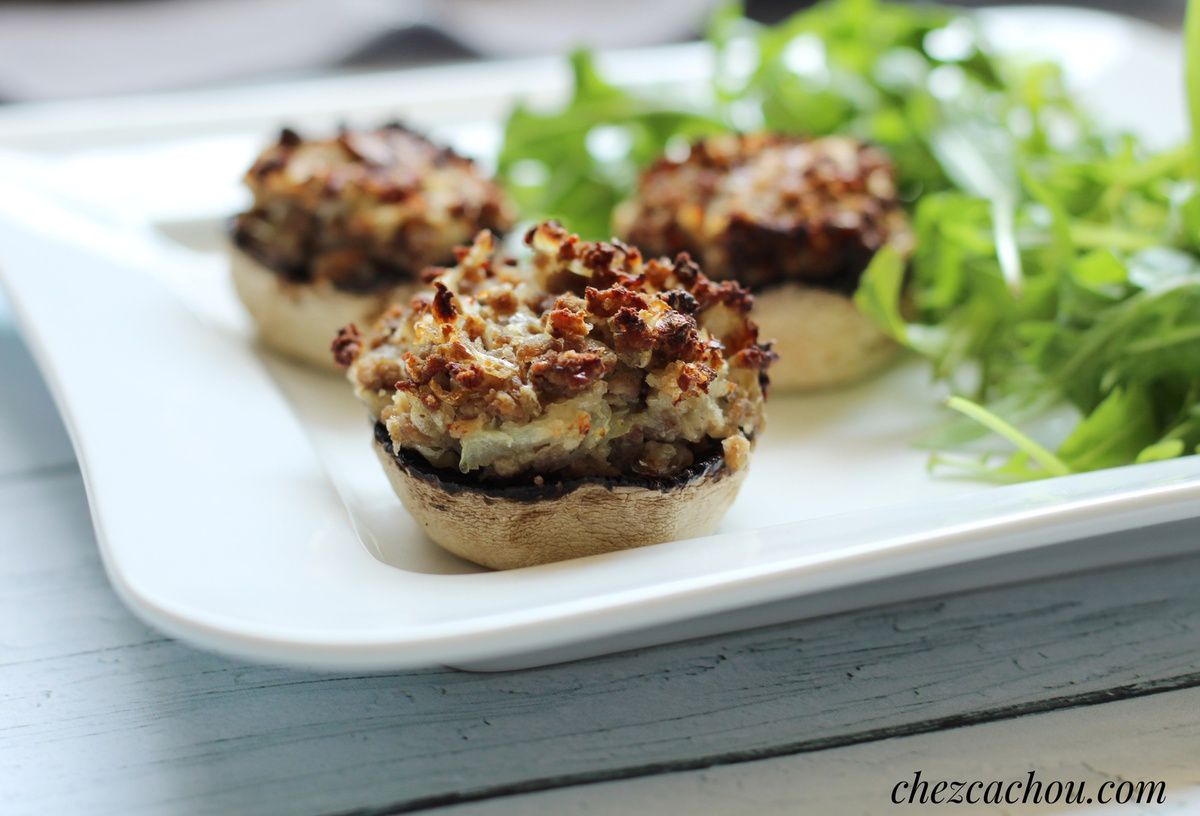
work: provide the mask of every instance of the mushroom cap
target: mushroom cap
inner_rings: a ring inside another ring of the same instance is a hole
[[[350,324],[366,325],[372,322],[394,301],[409,299],[421,284],[414,281],[363,293],[341,290],[324,278],[310,283],[290,281],[235,247],[230,247],[230,266],[235,290],[257,326],[260,337],[268,347],[289,357],[331,372],[338,370],[331,352],[331,344],[341,327]]]
[[[404,451],[397,457],[385,430],[377,428],[374,449],[393,487],[406,509],[434,542],[462,558],[492,569],[515,569],[712,534],[737,494],[749,468],[728,469],[719,449],[713,456],[671,479],[585,477],[540,485],[529,484],[502,486],[474,483],[455,472],[433,468],[417,455]]]
[[[793,281],[770,286],[755,294],[754,316],[763,337],[771,340],[781,360],[771,368],[771,386],[779,392],[809,391],[849,384],[877,371],[896,356],[900,347],[858,309],[852,298],[844,294]]]

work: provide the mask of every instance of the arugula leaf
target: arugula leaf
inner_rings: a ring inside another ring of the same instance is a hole
[[[1019,463],[1022,468],[1026,468],[1026,458],[1031,459],[1039,464],[1048,476],[1068,475],[1071,471],[1071,467],[1059,457],[1050,452],[1031,438],[998,416],[979,405],[961,397],[951,397],[947,402],[947,406],[967,416],[1013,443],[1019,450],[1023,457],[1016,461],[1010,460],[1009,466]]]
[[[498,175],[526,217],[533,219],[558,218],[587,239],[609,238],[611,211],[632,189],[638,170],[663,152],[670,139],[688,139],[727,129],[712,111],[683,109],[660,100],[638,97],[605,81],[597,71],[592,58],[586,51],[575,51],[570,58],[574,80],[572,100],[560,111],[541,113],[519,104],[509,116],[498,162]]]
[[[639,94],[610,84],[599,75],[589,54],[580,50],[570,56],[574,80],[571,99],[561,109],[539,113],[519,104],[508,118],[498,174],[528,218],[556,217],[586,237],[608,237],[612,207],[631,192],[638,171],[663,152],[670,143],[717,132],[761,128],[816,135],[845,131],[882,144],[895,157],[907,195],[953,187],[930,147],[930,136],[944,114],[933,87],[962,75],[972,97],[1000,84],[999,72],[969,19],[944,9],[865,0],[832,0],[802,11],[778,25],[763,27],[743,18],[736,3],[719,8],[708,28],[716,68],[709,102],[683,107],[670,87]],[[596,150],[606,129],[625,150]]]
[[[892,338],[902,343],[908,342],[906,324],[900,310],[905,273],[905,264],[900,254],[892,246],[886,246],[875,254],[864,273],[859,286],[854,295],[854,301],[860,311],[872,319]]]
[[[1173,438],[1159,441],[1146,447],[1137,455],[1135,462],[1139,464],[1148,462],[1165,460],[1175,458],[1185,453],[1186,449],[1185,443],[1181,439]]]
[[[1060,459],[1076,472],[1119,466],[1136,460],[1141,453],[1156,442],[1158,435],[1155,425],[1151,400],[1144,390],[1116,388],[1088,416],[1079,423],[1057,451]],[[1160,446],[1158,453],[1166,452],[1166,448]]]
[[[574,93],[563,108],[543,113],[518,106],[507,123],[499,174],[529,217],[555,216],[588,237],[607,237],[612,209],[632,191],[638,171],[670,147],[697,136],[736,129],[762,129],[813,135],[845,133],[878,143],[893,155],[917,245],[911,259],[881,249],[863,274],[854,302],[889,335],[929,360],[935,377],[949,384],[954,419],[922,440],[938,472],[1004,481],[1032,479],[1192,454],[1200,444],[1200,0],[1190,1],[1186,29],[1192,144],[1155,154],[1131,136],[1100,129],[1075,105],[1058,65],[995,59],[968,15],[941,7],[863,0],[825,0],[773,26],[760,26],[743,18],[737,3],[722,7],[709,26],[715,69],[707,100],[689,108],[669,89],[637,94],[604,81],[586,52],[573,54]],[[998,455],[963,454],[986,435],[1012,446]],[[1052,413],[1064,428],[1051,440],[1027,430]]]

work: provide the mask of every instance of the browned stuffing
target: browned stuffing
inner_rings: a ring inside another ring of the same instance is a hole
[[[635,197],[619,206],[615,217],[617,233],[649,254],[690,253],[713,279],[735,279],[754,289],[779,281],[792,280],[844,292],[852,292],[875,251],[892,241],[904,249],[911,241],[908,224],[899,201],[892,164],[881,150],[847,137],[836,136],[813,139],[772,134],[726,134],[697,141],[681,162],[662,157],[641,175]]]
[[[336,346],[360,397],[385,425],[395,447],[417,451],[436,467],[453,467],[484,479],[555,474],[566,476],[674,475],[701,457],[723,452],[730,468],[744,467],[753,435],[762,427],[766,371],[774,355],[758,342],[748,292],[736,283],[710,281],[687,256],[647,260],[626,244],[583,242],[551,221],[531,229],[524,239],[532,253],[515,264],[498,257],[492,233],[482,232],[454,267],[441,271],[429,291],[386,313],[365,339],[348,329]]]
[[[324,279],[347,291],[366,291],[415,278],[429,265],[453,262],[453,248],[471,239],[481,228],[501,232],[513,225],[513,209],[498,186],[483,176],[471,161],[396,123],[370,131],[342,130],[334,139],[306,140],[288,128],[257,159],[243,178],[254,199],[250,209],[236,217],[233,226],[234,241],[256,260],[291,281],[310,282]]]
[[[331,349],[335,362],[340,366],[345,367],[350,365],[358,354],[361,348],[362,338],[357,326],[351,324],[340,329],[331,345]]]

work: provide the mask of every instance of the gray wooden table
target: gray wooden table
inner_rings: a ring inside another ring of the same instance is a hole
[[[82,484],[68,440],[28,354],[0,305],[0,814],[375,814],[438,810],[459,813],[683,812],[704,813],[888,812],[894,783],[913,774],[1015,779],[1034,767],[1058,778],[1165,778],[1171,812],[1200,811],[1200,525],[1179,524],[1126,536],[1116,544],[1130,549],[1168,540],[1195,554],[921,600],[548,668],[505,674],[475,674],[444,670],[362,676],[316,674],[233,662],[167,639],[133,619],[110,590],[98,559]]]

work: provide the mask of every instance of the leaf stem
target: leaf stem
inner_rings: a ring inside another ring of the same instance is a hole
[[[1178,329],[1152,337],[1130,343],[1125,350],[1127,354],[1137,354],[1160,351],[1170,346],[1179,345],[1200,340],[1200,325]]]
[[[978,422],[1009,441],[1040,464],[1052,476],[1068,475],[1072,472],[1071,468],[1059,458],[1032,439],[1001,418],[976,403],[962,397],[954,396],[947,399],[946,406],[957,411]]]

